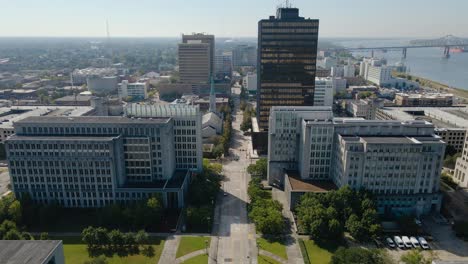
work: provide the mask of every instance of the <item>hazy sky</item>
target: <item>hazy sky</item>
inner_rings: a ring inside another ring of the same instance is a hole
[[[109,22],[111,36],[128,36],[151,37],[178,36],[182,33],[205,32],[221,37],[257,36],[257,21],[275,13],[276,6],[284,1],[274,0],[105,0],[0,0],[0,36],[106,36],[106,18]],[[291,0],[293,6],[298,7],[302,16],[320,19],[320,37],[437,37],[449,34],[468,38],[468,1],[462,0]]]

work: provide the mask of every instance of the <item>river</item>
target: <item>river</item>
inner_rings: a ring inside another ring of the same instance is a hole
[[[404,64],[408,67],[410,74],[419,76],[446,84],[453,87],[468,90],[468,52],[462,53],[451,53],[450,59],[443,58],[443,48],[418,48],[416,49],[408,49],[406,60],[403,60]],[[333,41],[334,43],[348,48],[363,47],[399,46],[408,45],[410,40],[408,39],[382,39],[378,40],[374,39],[339,39]],[[402,61],[402,51],[387,51],[386,53],[378,51],[374,52],[375,57],[387,59],[389,65],[393,65],[398,62]],[[353,55],[370,56],[370,52],[357,52]]]

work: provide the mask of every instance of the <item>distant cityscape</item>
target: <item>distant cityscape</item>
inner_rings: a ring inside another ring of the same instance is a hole
[[[468,91],[413,73],[407,64],[408,48],[442,47],[440,57],[446,63],[468,50],[468,40],[452,36],[410,41],[407,46],[349,47],[319,37],[321,20],[308,18],[287,1],[276,9],[276,14],[258,20],[258,38],[220,39],[209,33],[183,33],[179,39],[166,38],[128,39],[110,38],[92,39],[0,38],[0,263],[385,263],[468,263]],[[395,64],[380,54],[401,52],[401,59]]]

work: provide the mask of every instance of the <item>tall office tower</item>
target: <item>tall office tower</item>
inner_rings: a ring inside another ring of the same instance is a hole
[[[282,8],[278,8],[276,17],[272,16],[268,19],[260,20],[258,24],[258,57],[257,61],[258,83],[257,109],[259,120],[259,128],[262,130],[268,130],[268,120],[271,106],[312,106],[314,101],[313,97],[314,93],[316,69],[317,44],[319,24],[319,21],[315,19],[307,19],[299,16],[299,10],[296,8]]]
[[[245,66],[256,66],[257,54],[257,52],[256,47],[245,45],[238,45],[233,49],[232,54],[232,63],[234,67]]]
[[[191,35],[182,35],[182,42],[179,46],[179,67],[188,68],[188,73],[192,72],[196,73],[198,68],[203,68],[198,70],[201,72],[206,72],[206,67],[208,67],[208,73],[207,78],[201,82],[209,83],[209,77],[214,74],[215,66],[215,42],[214,35],[206,35],[202,33],[195,33]],[[199,77],[194,79],[197,83],[200,78],[205,77],[205,74],[197,76]],[[181,49],[182,45],[182,58],[180,53]],[[188,76],[189,80],[194,77]],[[181,73],[181,82],[182,80],[182,71]],[[208,66],[206,61],[206,60],[208,60]],[[207,51],[204,49],[208,49]]]
[[[208,43],[203,43],[199,40],[191,40],[186,43],[180,43],[178,46],[178,56],[179,64],[180,82],[190,84],[207,84],[211,75],[210,54],[210,47]]]

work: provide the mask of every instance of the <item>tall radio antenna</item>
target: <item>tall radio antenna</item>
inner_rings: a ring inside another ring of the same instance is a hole
[[[113,51],[111,46],[110,35],[109,24],[107,18],[106,20],[106,27],[107,43],[108,48],[110,51],[111,59],[113,59]]]

